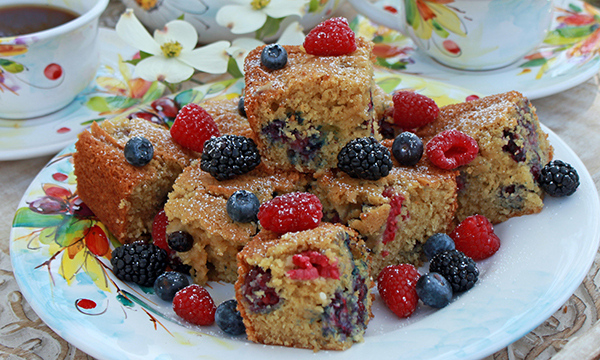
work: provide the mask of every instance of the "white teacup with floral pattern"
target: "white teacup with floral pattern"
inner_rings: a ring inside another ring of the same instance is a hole
[[[0,0],[0,7],[21,4],[50,5],[67,9],[79,14],[77,18],[54,28],[30,34],[0,38],[0,118],[15,119],[26,119],[45,115],[61,109],[73,101],[77,94],[84,90],[94,78],[99,64],[99,51],[97,46],[98,22],[100,16],[108,4],[108,0],[79,0],[75,1],[65,0],[59,1],[51,0]]]
[[[412,39],[419,49],[440,63],[455,68],[465,70],[489,70],[504,67],[520,59],[543,41],[549,29],[552,19],[552,0],[392,0],[348,0],[356,9],[374,21],[401,32]]]

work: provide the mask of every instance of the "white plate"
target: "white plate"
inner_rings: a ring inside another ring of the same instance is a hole
[[[485,95],[501,93],[513,90],[519,91],[530,99],[540,98],[564,91],[582,83],[596,74],[600,68],[600,56],[597,50],[600,45],[600,30],[592,31],[581,37],[575,42],[563,45],[552,45],[544,42],[524,58],[511,65],[497,70],[487,71],[463,71],[450,68],[436,62],[418,50],[411,40],[383,27],[375,28],[366,19],[359,17],[351,25],[361,35],[375,40],[381,46],[394,46],[401,55],[381,58],[400,71],[426,77],[472,90]],[[573,34],[583,30],[587,25],[596,30],[600,25],[600,10],[580,0],[555,0],[555,17],[551,30],[552,37],[557,34],[556,30],[567,26],[569,16],[589,17],[592,22],[579,27],[575,26],[570,27],[569,33]],[[374,3],[379,7],[391,6],[399,1],[385,0],[378,0]],[[571,55],[586,41],[588,42],[584,50],[576,55]],[[532,62],[531,57],[540,58]],[[563,36],[561,41],[568,41]],[[561,30],[565,35],[568,31]],[[349,0],[351,2],[364,0]]]
[[[124,43],[118,36],[114,30],[99,28],[100,64],[96,77],[88,87],[68,106],[52,114],[36,118],[23,120],[12,120],[0,118],[0,160],[17,160],[55,154],[76,140],[78,133],[89,126],[92,120],[100,120],[127,110],[132,107],[154,100],[162,95],[164,86],[131,77],[133,66],[122,62],[121,60],[130,60],[138,51]],[[105,101],[98,99],[103,97]]]
[[[309,350],[259,345],[248,342],[244,337],[235,338],[224,334],[216,326],[198,327],[181,325],[166,302],[158,299],[150,290],[128,285],[116,279],[109,270],[110,264],[102,249],[106,242],[86,238],[86,242],[78,241],[93,225],[104,226],[92,218],[74,215],[71,207],[77,199],[74,193],[76,186],[71,159],[73,144],[52,160],[38,175],[24,194],[14,219],[10,237],[10,254],[15,276],[22,293],[39,317],[62,337],[83,351],[99,359],[151,359],[228,358],[259,359],[278,357],[289,359],[315,358],[365,359],[375,357],[379,359],[427,359],[461,360],[478,359],[491,354],[528,333],[558,310],[574,291],[589,270],[598,247],[600,210],[597,190],[585,166],[569,147],[555,134],[545,128],[555,149],[556,158],[569,162],[578,170],[581,178],[580,188],[573,196],[559,199],[547,198],[544,210],[538,214],[512,219],[495,227],[502,242],[500,250],[490,259],[480,262],[481,276],[475,287],[459,296],[446,308],[435,311],[422,305],[410,319],[400,320],[382,305],[378,298],[374,305],[374,318],[369,325],[364,341],[343,352],[322,351],[314,354]],[[234,296],[231,284],[211,283],[209,291],[217,304]],[[29,206],[40,206],[40,199],[45,199],[47,214],[33,213]],[[63,228],[68,221],[72,223],[68,231]]]

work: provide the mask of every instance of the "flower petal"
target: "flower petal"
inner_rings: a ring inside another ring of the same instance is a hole
[[[230,47],[230,43],[226,41],[220,41],[204,46],[189,52],[182,52],[178,59],[188,65],[198,70],[213,74],[222,74],[226,72],[229,59],[229,56],[226,51]]]
[[[262,27],[266,21],[267,15],[262,11],[256,11],[249,5],[245,6],[237,5],[228,5],[221,8],[217,13],[216,20],[219,25],[229,28],[233,34],[243,34],[253,32]]]
[[[188,22],[180,20],[174,20],[165,24],[164,28],[155,30],[154,35],[154,39],[161,45],[168,42],[179,42],[182,46],[184,51],[191,51],[196,47],[198,39],[198,34],[196,29]]]
[[[305,36],[303,32],[303,27],[299,24],[300,23],[296,21],[289,24],[283,32],[278,41],[279,44],[286,45],[302,45],[304,42]]]
[[[251,38],[238,38],[233,41],[231,47],[226,52],[235,60],[238,67],[241,73],[244,73],[244,62],[246,57],[250,51],[259,46],[264,45],[264,42]]]
[[[116,31],[120,38],[133,47],[154,55],[162,54],[160,47],[137,18],[135,16],[132,9],[127,9],[121,16],[116,25]]]
[[[271,0],[268,6],[265,7],[262,11],[273,18],[281,18],[286,17],[292,15],[297,15],[301,17],[305,14],[305,10],[307,2],[306,0]]]
[[[145,80],[150,81],[166,81],[173,84],[182,82],[190,78],[194,74],[194,69],[190,66],[182,62],[177,58],[166,58],[162,56],[154,56],[145,59],[138,63],[135,68],[136,75]]]

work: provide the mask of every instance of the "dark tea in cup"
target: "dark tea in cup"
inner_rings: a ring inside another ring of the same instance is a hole
[[[12,5],[0,7],[0,37],[11,37],[33,33],[53,28],[61,25],[77,18],[79,14],[69,10],[50,5],[44,5],[28,4],[26,5]]]

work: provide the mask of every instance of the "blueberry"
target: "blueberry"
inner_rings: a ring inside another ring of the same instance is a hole
[[[245,333],[245,326],[243,322],[242,318],[239,312],[236,308],[237,306],[237,301],[232,299],[225,301],[218,306],[215,313],[215,321],[221,330],[228,334],[233,335],[240,335]]]
[[[277,70],[282,68],[286,65],[288,58],[287,51],[281,45],[277,44],[270,44],[263,49],[261,53],[261,61],[262,65],[271,70]]]
[[[437,254],[444,251],[449,250],[455,250],[455,244],[452,238],[446,234],[442,233],[436,233],[429,237],[425,243],[423,247],[423,251],[429,261]]]
[[[408,166],[414,166],[420,161],[424,149],[422,140],[415,134],[411,132],[403,132],[396,137],[392,146],[392,152],[395,158],[401,165]]]
[[[192,249],[194,240],[192,236],[188,233],[184,231],[176,231],[167,235],[168,237],[167,241],[170,248],[178,252],[186,252]]]
[[[420,300],[426,305],[437,308],[442,308],[449,304],[453,294],[451,285],[442,275],[434,272],[421,276],[417,282],[416,289],[417,294]]]
[[[147,139],[143,137],[136,136],[129,139],[124,148],[124,155],[127,162],[134,166],[140,167],[145,165],[149,163],[152,159],[154,151],[152,143]]]
[[[247,117],[247,115],[245,109],[245,100],[244,96],[241,96],[238,102],[238,113],[243,117]]]
[[[160,275],[155,281],[153,286],[155,294],[163,300],[170,302],[172,301],[177,291],[182,289],[190,284],[189,279],[183,274],[179,272],[171,271],[167,271]]]
[[[233,221],[245,223],[256,221],[260,205],[258,198],[252,193],[246,190],[237,190],[228,200],[226,206],[226,210],[228,214]]]

